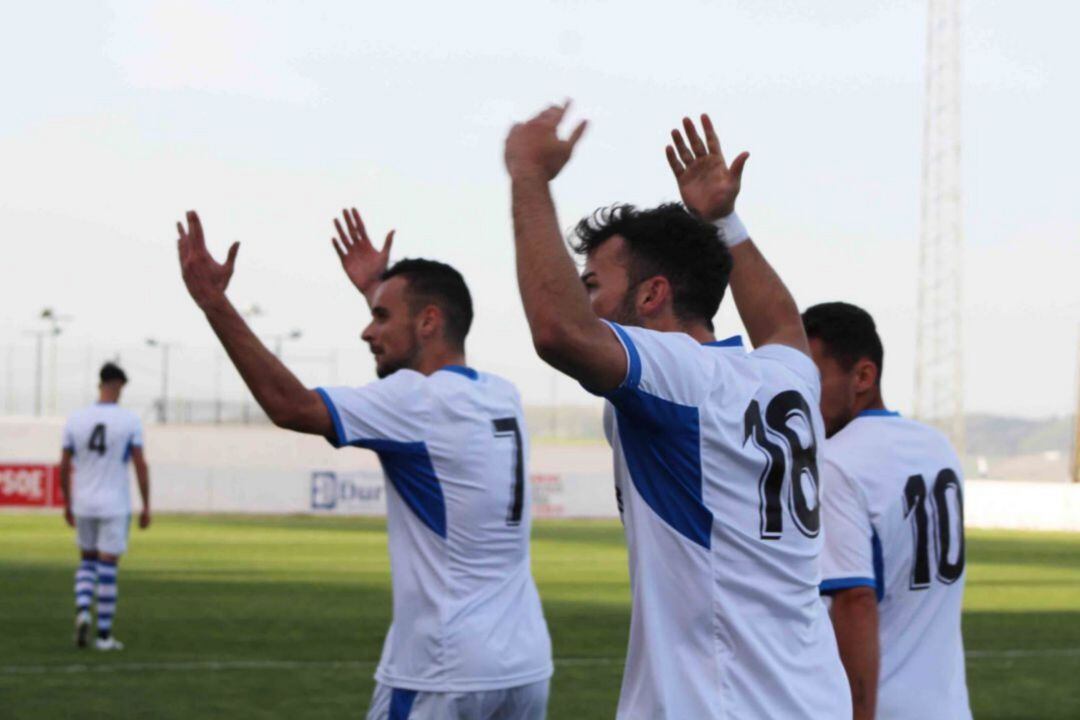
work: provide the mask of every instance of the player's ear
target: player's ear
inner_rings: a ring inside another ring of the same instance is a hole
[[[856,364],[854,369],[855,383],[855,389],[857,393],[861,393],[870,391],[877,385],[878,379],[878,368],[872,361],[866,358],[861,358]]]
[[[428,305],[419,313],[419,331],[422,338],[429,339],[438,335],[442,332],[443,319],[441,310],[435,305]]]
[[[666,277],[658,275],[643,281],[636,290],[638,294],[637,303],[639,314],[643,316],[651,316],[660,311],[671,296],[671,287]]]

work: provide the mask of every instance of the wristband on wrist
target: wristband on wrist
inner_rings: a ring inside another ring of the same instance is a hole
[[[721,241],[729,248],[731,248],[751,238],[750,237],[746,228],[736,213],[733,212],[728,215],[717,220],[713,223],[718,229]]]

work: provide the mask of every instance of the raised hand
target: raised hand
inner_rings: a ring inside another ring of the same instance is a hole
[[[728,166],[721,151],[719,140],[708,115],[704,114],[700,118],[705,137],[704,143],[689,117],[682,120],[689,146],[678,129],[673,129],[671,133],[673,144],[666,147],[666,154],[668,162],[677,181],[682,199],[687,208],[707,221],[715,221],[732,213],[741,185],[741,178],[749,153],[743,152]]]
[[[370,294],[378,285],[382,275],[387,269],[395,231],[391,230],[387,235],[381,250],[376,250],[370,241],[358,211],[354,207],[351,211],[343,210],[347,233],[336,218],[334,222],[339,238],[332,238],[332,242],[346,274],[357,289],[370,300]]]
[[[586,129],[587,121],[580,122],[565,140],[558,138],[558,127],[570,105],[568,100],[563,106],[552,105],[529,121],[513,125],[505,143],[504,159],[508,171],[512,178],[537,178],[546,182],[554,179],[569,160],[574,148]]]
[[[200,221],[195,211],[187,211],[188,230],[178,221],[177,228],[179,233],[178,248],[183,279],[190,294],[200,308],[205,310],[224,299],[227,287],[232,276],[240,242],[234,242],[230,248],[224,263],[218,263],[210,254],[206,247]]]

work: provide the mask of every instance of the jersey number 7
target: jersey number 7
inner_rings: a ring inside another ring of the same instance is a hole
[[[496,437],[510,437],[514,444],[514,477],[511,496],[511,500],[507,516],[507,525],[512,526],[520,525],[523,513],[524,499],[524,467],[521,430],[515,417],[497,419],[493,421],[494,433]]]

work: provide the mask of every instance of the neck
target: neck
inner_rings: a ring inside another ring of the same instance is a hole
[[[684,322],[671,315],[667,315],[660,317],[647,319],[643,324],[645,328],[661,332],[679,332],[687,334],[700,343],[714,342],[716,338],[714,331],[709,329],[704,323],[696,322]]]
[[[876,387],[871,390],[856,398],[854,410],[856,416],[860,413],[869,410],[882,410],[886,409],[881,392],[880,387]]]
[[[417,364],[413,369],[425,375],[430,375],[444,367],[452,365],[466,366],[466,357],[463,350],[452,349],[443,347],[423,353]]]
[[[117,403],[119,398],[118,394],[102,391],[99,395],[99,403],[109,404],[113,404]]]

